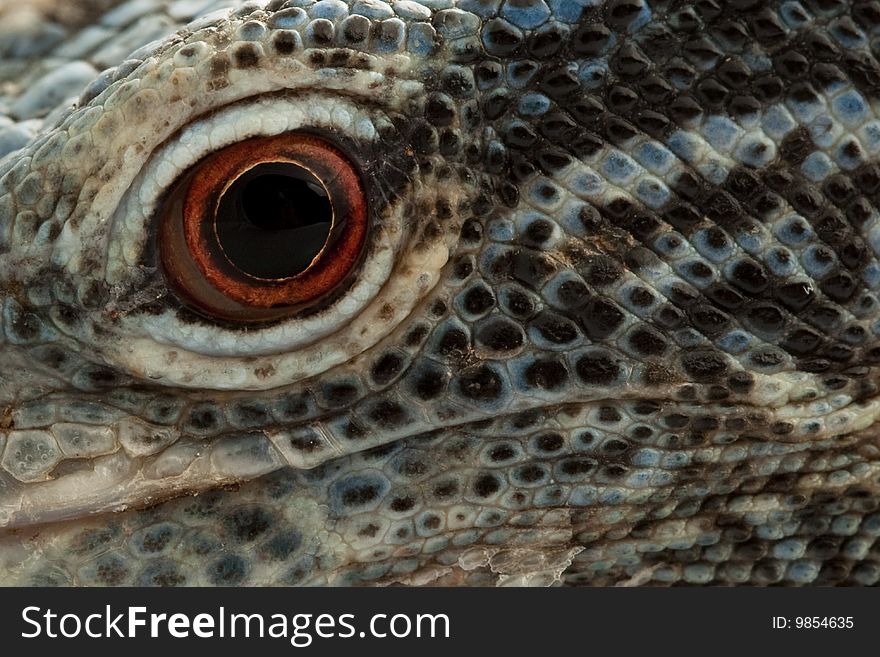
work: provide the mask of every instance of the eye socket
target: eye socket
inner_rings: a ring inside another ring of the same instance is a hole
[[[158,244],[163,270],[170,285],[187,305],[213,318],[244,322],[263,321],[286,316],[325,297],[348,281],[362,254],[368,229],[366,196],[359,174],[346,156],[337,147],[312,134],[294,133],[248,139],[215,152],[196,164],[174,186],[161,208]]]

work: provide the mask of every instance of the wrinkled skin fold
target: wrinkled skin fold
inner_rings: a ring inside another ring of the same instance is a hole
[[[75,10],[48,2],[0,10],[0,585],[653,584],[875,584],[880,576],[878,398],[880,250],[880,5],[874,2],[492,0],[80,3]],[[164,194],[203,157],[241,141],[295,131],[322,136],[346,154],[362,177],[371,224],[354,274],[321,303],[286,317],[245,327],[192,312],[165,282],[156,235]]]

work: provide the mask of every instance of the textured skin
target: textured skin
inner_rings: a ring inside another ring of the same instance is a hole
[[[414,2],[275,0],[212,13],[229,2],[133,0],[101,15],[110,3],[84,3],[76,16],[56,12],[49,1],[4,21],[0,38],[0,580],[5,584],[790,584],[875,584],[880,576],[880,449],[877,435],[880,288],[880,2],[856,0],[644,2],[640,0],[425,0]],[[247,330],[206,320],[185,309],[165,286],[152,237],[163,192],[203,155],[251,135],[311,130],[337,141],[363,172],[373,222],[365,259],[350,288],[311,313]]]

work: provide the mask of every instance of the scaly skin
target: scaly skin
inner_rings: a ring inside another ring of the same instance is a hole
[[[0,54],[0,584],[704,584],[875,584],[880,576],[878,397],[880,250],[880,67],[872,49],[880,34],[880,2],[848,2],[501,0],[186,2],[136,0],[120,6],[94,1],[63,13],[53,1],[3,13]],[[369,201],[370,230],[364,258],[350,284],[317,309],[247,329],[203,318],[184,307],[166,284],[155,245],[158,208],[172,183],[206,154],[243,139],[292,130],[316,131],[340,145],[361,172]]]

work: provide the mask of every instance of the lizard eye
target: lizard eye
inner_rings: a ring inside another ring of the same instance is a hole
[[[87,328],[80,333],[105,359],[149,379],[189,387],[268,389],[310,377],[342,364],[381,341],[413,312],[437,282],[460,229],[453,221],[440,227],[432,213],[418,214],[415,207],[433,207],[444,190],[422,184],[413,150],[381,107],[304,89],[295,93],[271,94],[249,89],[246,97],[216,99],[181,115],[171,112],[157,132],[142,126],[140,142],[125,146],[122,164],[83,148],[84,155],[108,173],[115,183],[96,193],[87,218],[60,241],[73,246],[59,251],[58,259],[79,272],[83,263],[105,263],[78,286],[102,318],[100,334]],[[292,84],[307,84],[305,78],[294,76]]]
[[[357,266],[366,240],[368,217],[366,198],[358,172],[343,152],[321,138],[305,133],[295,132],[244,140],[210,154],[181,175],[163,204],[160,215],[159,248],[165,276],[180,298],[194,309],[213,318],[244,322],[281,318],[322,299],[345,284]]]

